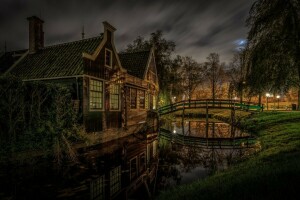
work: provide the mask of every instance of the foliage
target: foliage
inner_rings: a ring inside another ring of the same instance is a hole
[[[182,79],[181,74],[181,58],[178,54],[172,61],[170,67],[170,80],[168,86],[168,90],[170,94],[170,97],[178,97],[182,95],[183,91],[182,87],[181,86]],[[174,98],[173,100],[175,100]]]
[[[186,98],[191,98],[195,90],[204,80],[204,67],[195,61],[195,60],[188,56],[181,56],[177,55],[177,56],[172,62],[171,69],[173,82],[172,80],[172,86],[170,91],[172,91],[172,95],[177,96],[181,94],[185,95]]]
[[[242,125],[247,128],[254,131],[257,138],[260,142],[261,147],[261,151],[254,154],[235,164],[230,168],[224,172],[218,173],[206,179],[197,181],[191,184],[181,186],[162,193],[158,199],[296,199],[298,194],[298,188],[300,177],[300,160],[298,159],[300,155],[300,136],[299,132],[300,126],[300,112],[266,112],[264,113],[258,113],[242,120]]]
[[[243,89],[244,77],[243,58],[244,53],[242,52],[244,51],[241,51],[234,54],[232,61],[229,65],[229,70],[227,73],[228,78],[229,76],[230,81],[229,98],[232,99],[234,93],[238,96],[242,97],[243,93]]]
[[[21,152],[30,151],[38,151],[42,153],[51,154],[55,156],[58,163],[66,156],[73,160],[75,159],[75,152],[71,146],[72,142],[82,139],[80,132],[82,132],[81,128],[77,125],[77,115],[73,109],[70,90],[61,86],[39,82],[23,82],[14,78],[0,78],[0,148],[9,158]]]
[[[251,9],[247,24],[250,28],[248,35],[248,44],[246,52],[247,82],[252,91],[259,93],[263,91],[278,93],[284,92],[291,87],[299,87],[299,98],[300,96],[300,16],[300,2],[296,0],[276,0],[272,1],[264,0],[258,0],[253,5]],[[300,97],[298,101],[300,102]]]

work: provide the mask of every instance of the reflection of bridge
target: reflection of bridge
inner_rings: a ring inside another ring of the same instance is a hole
[[[168,114],[179,110],[188,109],[202,108],[209,109],[229,109],[233,108],[238,109],[249,111],[261,111],[263,110],[263,106],[250,102],[242,102],[235,100],[230,100],[218,99],[214,100],[210,99],[202,99],[198,100],[187,100],[178,102],[168,105],[159,108],[159,114],[162,115]]]
[[[253,147],[254,144],[255,146],[256,141],[254,137],[250,135],[246,136],[233,137],[229,138],[219,138],[221,137],[210,138],[191,136],[187,136],[179,134],[174,134],[170,131],[165,129],[161,129],[160,133],[160,137],[182,145],[194,146],[210,148],[228,148],[232,149],[243,148],[249,148]]]

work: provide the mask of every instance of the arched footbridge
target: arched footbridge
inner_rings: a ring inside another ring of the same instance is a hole
[[[175,112],[180,110],[189,109],[203,108],[208,109],[232,109],[232,108],[241,110],[252,111],[263,111],[263,106],[256,103],[250,102],[242,102],[233,100],[217,99],[219,100],[205,99],[201,99],[197,100],[187,100],[178,102],[164,106],[159,108],[158,111],[160,115],[163,115]]]

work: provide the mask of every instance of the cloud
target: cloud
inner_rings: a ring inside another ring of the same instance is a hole
[[[59,43],[81,39],[82,26],[84,25],[85,29],[86,37],[92,37],[98,35],[103,31],[102,21],[107,21],[114,25],[117,29],[116,34],[116,41],[117,49],[121,50],[129,43],[139,36],[147,37],[153,32],[157,30],[162,30],[168,40],[173,40],[176,44],[176,54],[188,55],[199,61],[204,61],[210,52],[216,52],[220,54],[222,60],[227,62],[232,58],[232,53],[236,47],[234,41],[238,39],[242,39],[246,38],[247,30],[245,26],[245,21],[249,10],[254,0],[201,0],[195,1],[189,0],[167,1],[155,0],[150,1],[120,0],[91,0],[87,1],[75,0],[64,1],[60,0],[45,0],[47,1],[35,0],[28,1],[22,0],[3,0],[0,15],[0,52],[1,46],[6,41],[9,50],[28,48],[28,30],[26,18],[32,15],[42,16],[45,22],[44,27],[46,45]]]

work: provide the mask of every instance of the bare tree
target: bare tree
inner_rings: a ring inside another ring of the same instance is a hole
[[[210,53],[208,57],[207,58],[207,62],[205,62],[206,76],[209,80],[210,83],[211,93],[213,101],[215,101],[216,97],[216,96],[221,89],[222,84],[224,80],[224,74],[225,76],[224,67],[224,63],[221,64],[220,62],[219,55],[216,53]]]

